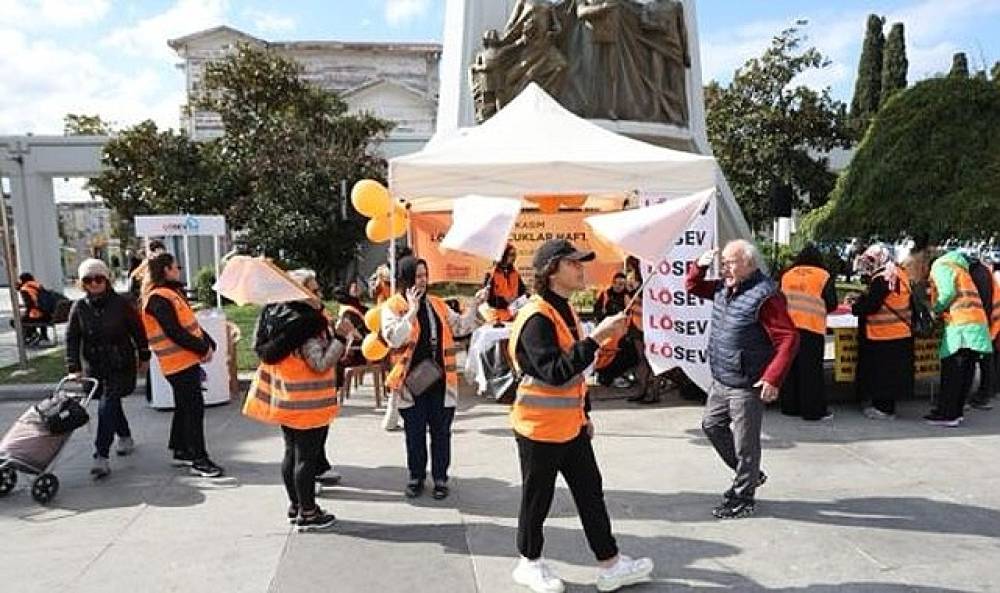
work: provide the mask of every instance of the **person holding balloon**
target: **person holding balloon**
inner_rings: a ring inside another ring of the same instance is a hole
[[[415,498],[424,492],[427,469],[427,436],[429,428],[434,500],[441,500],[449,495],[448,476],[451,448],[451,429],[458,397],[458,378],[455,358],[457,350],[453,336],[471,333],[477,324],[477,307],[486,301],[486,290],[482,289],[475,296],[475,302],[461,315],[450,309],[443,299],[427,294],[428,267],[426,262],[408,255],[397,262],[397,292],[381,308],[380,337],[392,351],[386,383],[396,399],[404,424],[409,478],[404,491],[406,497]]]

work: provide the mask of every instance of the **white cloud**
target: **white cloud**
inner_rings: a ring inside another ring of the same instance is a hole
[[[52,41],[31,39],[22,32],[0,29],[0,37],[5,40],[4,52],[0,52],[0,70],[6,74],[0,78],[0,134],[19,134],[30,132],[41,134],[62,134],[62,117],[68,113],[95,113],[122,126],[130,125],[150,117],[162,127],[179,127],[179,107],[183,100],[183,83],[178,73],[178,80],[163,80],[156,69],[140,68],[135,71],[116,70],[114,63],[108,63],[96,54],[58,46]]]
[[[13,24],[22,29],[72,28],[91,25],[100,21],[108,14],[111,4],[110,0],[0,0],[0,14],[8,24]]]
[[[297,23],[294,17],[282,15],[277,13],[261,10],[251,8],[244,11],[243,15],[252,22],[256,31],[263,34],[272,33],[287,33],[295,30]]]
[[[430,7],[430,0],[385,0],[385,18],[387,23],[392,27],[398,27],[404,24],[408,20],[426,14]]]
[[[172,60],[176,57],[173,51],[167,45],[168,40],[220,25],[225,22],[228,0],[177,0],[170,8],[163,12],[142,20],[131,26],[120,28],[110,33],[101,44],[121,50],[130,55]]]

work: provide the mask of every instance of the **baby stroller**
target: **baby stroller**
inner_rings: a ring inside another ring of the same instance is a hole
[[[97,391],[98,381],[90,378],[76,379],[66,377],[59,382],[52,395],[27,409],[8,431],[0,442],[0,496],[5,496],[16,487],[18,472],[36,476],[32,484],[31,493],[35,501],[42,504],[50,502],[59,490],[59,479],[50,472],[65,444],[76,429],[86,424],[89,419],[85,409]],[[80,390],[67,389],[68,384],[78,385]]]

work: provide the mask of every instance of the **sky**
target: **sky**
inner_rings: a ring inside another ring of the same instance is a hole
[[[0,0],[0,134],[60,134],[64,113],[97,113],[123,127],[151,117],[163,127],[177,127],[185,80],[167,40],[225,23],[265,40],[438,41],[442,38],[445,0],[287,0],[281,3],[251,0]],[[697,7],[704,80],[728,81],[733,71],[747,59],[760,54],[772,36],[801,18],[810,22],[803,30],[810,42],[833,61],[827,69],[809,75],[801,82],[818,87],[831,86],[835,97],[849,102],[867,14],[874,12],[906,24],[911,81],[948,70],[953,52],[967,51],[973,68],[982,68],[1000,60],[1000,0],[884,0],[870,3],[856,0],[698,0]]]

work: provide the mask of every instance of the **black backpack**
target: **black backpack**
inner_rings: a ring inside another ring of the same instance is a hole
[[[38,308],[51,317],[55,312],[59,302],[67,298],[62,295],[45,288],[42,288],[39,292],[38,300],[37,304]]]
[[[36,410],[50,434],[64,434],[69,433],[88,423],[89,419],[89,414],[79,401],[61,390],[35,405]]]

